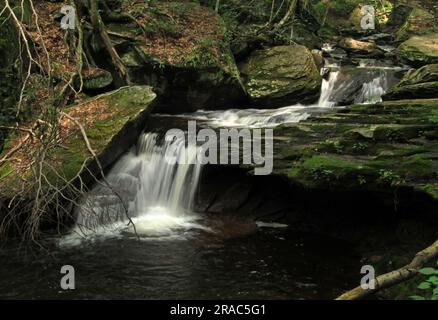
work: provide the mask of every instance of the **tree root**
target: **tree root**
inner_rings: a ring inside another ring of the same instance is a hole
[[[94,31],[99,34],[104,44],[106,49],[110,56],[112,61],[118,72],[122,80],[124,80],[127,85],[131,84],[130,78],[125,66],[113,45],[106,29],[105,25],[99,12],[97,0],[89,0],[89,10],[90,18]]]

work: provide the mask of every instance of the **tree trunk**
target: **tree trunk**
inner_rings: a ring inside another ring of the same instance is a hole
[[[98,0],[89,0],[89,10],[90,18],[93,28],[94,32],[99,34],[110,56],[112,61],[118,72],[122,80],[124,80],[129,86],[130,82],[128,73],[125,66],[117,52],[111,42],[111,40],[106,30],[105,24],[103,23],[98,7]]]
[[[298,1],[299,0],[291,0],[290,3],[289,7],[285,15],[279,23],[277,24],[276,25],[273,30],[274,33],[282,27],[295,13],[297,7]]]

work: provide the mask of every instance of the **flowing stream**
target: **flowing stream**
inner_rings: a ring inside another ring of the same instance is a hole
[[[295,123],[307,119],[312,113],[322,109],[334,107],[337,102],[331,101],[332,94],[336,88],[339,71],[334,71],[329,74],[328,80],[323,79],[319,101],[314,105],[306,106],[301,104],[275,109],[232,109],[215,111],[205,110],[200,110],[194,113],[177,115],[172,117],[177,117],[197,120],[206,122],[213,127],[236,127],[259,128],[265,128],[274,127],[283,123]]]
[[[78,216],[76,226],[70,235],[60,240],[62,245],[74,244],[81,240],[98,236],[115,237],[124,232],[150,237],[166,237],[174,235],[175,229],[204,228],[196,223],[197,217],[193,212],[193,202],[202,166],[194,160],[197,155],[197,149],[186,145],[184,139],[176,139],[172,141],[164,141],[155,133],[143,133],[139,138],[137,146],[133,148],[119,160],[106,177],[106,183],[100,183],[90,192],[86,195],[77,209]],[[126,224],[129,215],[136,227]]]
[[[217,128],[222,127],[265,128],[272,128],[284,123],[295,123],[305,120],[311,116],[326,112],[335,107],[343,104],[346,97],[353,98],[347,103],[370,104],[382,101],[382,96],[396,80],[393,74],[401,68],[381,65],[372,65],[370,61],[362,61],[359,67],[355,68],[345,68],[341,67],[337,64],[330,64],[327,59],[325,68],[323,68],[322,73],[329,72],[327,79],[323,78],[320,97],[317,103],[310,105],[301,105],[301,104],[275,109],[233,109],[213,111],[207,110],[199,110],[193,113],[177,115],[160,115],[166,117],[189,119],[205,122],[211,127]]]
[[[70,233],[57,240],[58,244],[50,257],[36,250],[24,255],[16,255],[16,246],[6,247],[2,250],[2,266],[0,270],[0,296],[7,298],[27,297],[38,298],[264,298],[331,298],[357,282],[357,258],[346,244],[326,237],[292,232],[284,225],[256,224],[252,221],[227,222],[224,218],[194,212],[194,204],[203,167],[199,164],[178,164],[170,160],[185,159],[190,163],[197,155],[198,149],[185,143],[184,138],[165,141],[159,132],[146,132],[139,137],[138,143],[113,166],[104,181],[100,181],[81,201],[76,210],[77,218],[76,225]],[[372,103],[381,101],[381,97],[390,84],[388,73],[374,70],[370,71],[363,65],[358,68],[369,77],[357,86],[356,78],[346,77],[342,67],[330,65],[331,72],[323,82],[319,101],[312,106],[297,105],[276,109],[258,109],[211,111],[200,110],[194,113],[174,116],[157,115],[162,118],[196,119],[211,127],[274,127],[283,123],[302,121],[314,114],[325,112],[341,104],[342,97],[354,95],[354,103]],[[76,291],[64,292],[59,290],[59,267],[64,264],[70,264],[76,268],[78,282]],[[252,230],[252,232],[242,232],[241,237],[228,237],[226,229],[227,223],[240,230]]]

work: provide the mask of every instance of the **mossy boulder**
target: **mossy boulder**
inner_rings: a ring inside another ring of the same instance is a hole
[[[405,25],[409,18],[414,8],[406,4],[398,4],[396,5],[395,5],[392,11],[386,24],[387,27],[398,29],[402,28]]]
[[[100,69],[91,69],[92,72],[90,72],[83,77],[83,87],[84,91],[96,91],[108,88],[113,82],[113,78],[111,73],[108,71]]]
[[[362,41],[354,39],[350,37],[346,37],[339,42],[339,46],[346,51],[355,55],[356,56],[364,56],[368,58],[372,57],[376,57],[383,56],[384,52],[379,49],[378,48],[375,42],[371,41]]]
[[[438,63],[438,33],[425,36],[415,36],[404,42],[399,46],[397,50],[399,58],[403,62],[411,65],[415,67],[419,67],[428,64],[433,64]]]
[[[406,204],[415,198],[414,193],[421,193],[429,203],[438,204],[438,163],[435,158],[438,151],[438,99],[423,99],[421,100],[408,100],[390,101],[372,105],[353,105],[335,112],[308,119],[297,124],[284,124],[274,129],[274,173],[288,178],[291,183],[307,190],[324,190],[328,192],[371,192],[382,198],[393,198],[395,193],[405,189],[408,195],[399,201]]]
[[[123,62],[126,66],[131,80],[135,84],[144,84],[152,86],[160,99],[160,112],[176,113],[194,111],[201,108],[208,109],[223,109],[232,105],[243,104],[247,103],[247,96],[244,88],[240,80],[239,73],[231,49],[225,24],[220,17],[211,9],[192,2],[150,2],[147,11],[140,4],[132,3],[127,4],[122,8],[136,18],[137,22],[125,21],[108,24],[109,34]]]
[[[70,117],[75,119],[83,126],[90,144],[104,170],[110,166],[118,157],[135,143],[138,136],[144,128],[148,116],[155,104],[156,95],[149,86],[133,86],[119,89],[90,99],[70,107],[65,111]],[[46,164],[42,169],[47,180],[43,184],[43,189],[55,186],[68,192],[69,182],[74,185],[80,181],[80,186],[85,187],[94,181],[94,177],[98,177],[100,173],[97,163],[87,146],[80,129],[75,122],[66,117],[60,117],[59,143],[49,148],[46,155]],[[35,178],[31,163],[27,164],[27,155],[35,153],[33,149],[38,147],[38,142],[31,139],[15,155],[19,161],[11,161],[3,164],[0,169],[0,199],[12,199],[18,192],[21,198],[31,199],[35,196],[36,186],[31,183]],[[6,144],[2,157],[22,141],[23,136],[11,136]]]
[[[391,3],[388,1],[381,1],[382,5],[376,6],[374,1],[366,0],[333,0],[329,1],[323,0],[311,0],[309,4],[309,10],[312,15],[321,25],[318,34],[326,38],[332,38],[341,35],[352,35],[352,36],[365,34],[370,31],[362,28],[361,22],[363,17],[362,8],[366,5],[370,5],[375,7],[377,17],[382,16],[383,10],[391,7]],[[379,27],[379,22],[377,18],[374,23],[377,30]]]
[[[398,28],[395,34],[397,41],[404,41],[408,39],[413,36],[425,35],[438,32],[438,24],[437,15],[425,8],[418,7],[414,8],[401,5],[403,6],[396,7],[393,20],[390,20],[389,24],[395,24]],[[396,25],[401,23],[401,25]],[[406,17],[406,13],[408,13]],[[401,19],[405,19],[404,21]]]
[[[316,101],[319,96],[322,79],[316,66],[311,52],[306,47],[299,45],[293,45],[289,46],[279,46],[254,52],[241,66],[240,70],[243,78],[246,89],[254,105],[265,108],[270,108],[288,105],[296,103],[310,103]]]
[[[417,70],[413,69],[408,72],[401,81],[389,89],[387,93],[383,96],[384,100],[414,99],[417,98],[438,98],[438,64],[434,64],[430,65],[427,65]]]

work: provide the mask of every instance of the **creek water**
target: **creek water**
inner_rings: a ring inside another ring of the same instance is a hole
[[[358,257],[351,253],[353,249],[342,242],[310,234],[298,234],[285,229],[261,228],[256,233],[238,238],[223,240],[201,230],[186,230],[173,239],[145,238],[139,241],[129,234],[90,243],[86,242],[79,245],[62,247],[51,251],[51,255],[36,250],[18,251],[15,246],[3,247],[0,272],[0,297],[8,299],[22,298],[61,299],[65,298],[86,299],[208,299],[212,298],[285,299],[331,299],[343,290],[356,284],[360,280]],[[66,264],[75,266],[76,290],[64,291],[60,288],[60,268]]]
[[[358,257],[347,243],[319,235],[293,232],[286,226],[255,223],[249,219],[236,220],[226,216],[221,217],[194,212],[193,205],[203,167],[198,164],[181,165],[167,160],[184,158],[189,160],[196,157],[198,149],[185,145],[183,138],[164,142],[157,132],[145,132],[139,138],[138,143],[115,164],[106,177],[108,184],[101,182],[82,198],[76,210],[77,217],[76,226],[65,236],[45,239],[50,245],[50,254],[38,248],[28,248],[21,250],[19,246],[12,244],[5,245],[0,252],[0,298],[119,298],[123,299],[204,298],[304,299],[333,298],[345,289],[357,285],[361,279]],[[351,86],[356,78],[343,77],[343,69],[335,65],[323,84],[319,102],[310,106],[297,105],[273,110],[241,110],[203,111],[175,116],[155,115],[163,121],[179,118],[200,120],[209,127],[272,127],[289,122],[298,122],[315,114],[327,111],[339,104],[340,98],[354,94],[354,103],[377,103],[391,82],[388,73],[360,66],[362,73],[367,75],[364,81],[352,91]],[[59,284],[61,276],[59,272],[62,265],[72,265],[76,272],[76,289],[72,291],[61,291]],[[239,229],[231,235],[227,228]]]

